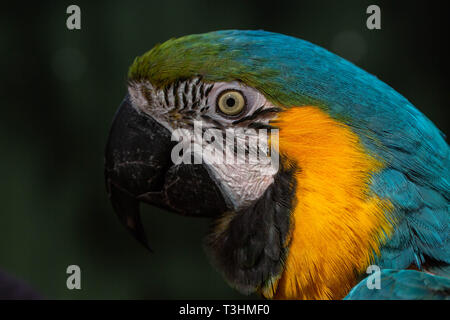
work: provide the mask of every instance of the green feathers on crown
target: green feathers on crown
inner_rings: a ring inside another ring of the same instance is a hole
[[[184,79],[196,76],[202,76],[205,80],[214,81],[225,80],[225,73],[231,73],[230,70],[237,70],[238,66],[233,61],[232,56],[223,54],[227,51],[227,46],[217,41],[218,36],[213,34],[207,34],[205,35],[192,35],[186,36],[176,39],[171,39],[161,44],[158,44],[152,49],[143,55],[136,58],[129,70],[128,76],[130,80],[147,80],[158,87],[163,87],[179,79]]]
[[[266,76],[273,76],[279,73],[274,70],[266,69],[252,70],[242,58],[246,56],[245,48],[233,46],[233,39],[228,39],[222,34],[218,32],[210,32],[212,33],[190,35],[175,39],[171,39],[161,44],[156,45],[155,47],[143,55],[135,59],[129,70],[128,75],[129,80],[147,80],[158,87],[163,87],[179,79],[184,79],[196,76],[201,76],[204,81],[229,81],[238,80],[242,81],[248,85],[256,85],[256,79]]]

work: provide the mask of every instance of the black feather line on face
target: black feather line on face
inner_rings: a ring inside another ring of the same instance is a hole
[[[204,83],[202,82],[200,82],[199,95],[200,93],[200,99],[203,99],[204,97]]]
[[[288,251],[288,241],[290,233],[291,219],[291,212],[295,205],[295,192],[296,184],[294,176],[297,168],[291,165],[282,165],[284,161],[280,161],[280,169],[274,178],[274,182],[264,193],[261,197],[250,206],[236,213],[229,213],[222,218],[206,239],[206,250],[210,255],[213,263],[223,274],[231,286],[243,293],[248,294],[268,285],[273,285],[272,279],[280,275],[283,269],[284,262]]]
[[[175,109],[180,109],[181,107],[179,103],[178,90],[179,83],[178,81],[173,84],[173,91],[174,101],[174,105]]]
[[[273,113],[277,113],[281,111],[281,109],[276,107],[266,108],[268,109],[264,109],[263,110],[264,106],[261,106],[250,115],[244,117],[240,119],[233,122],[234,125],[237,124],[247,121],[254,120],[267,114]]]
[[[253,122],[248,125],[248,128],[257,129],[255,130],[262,129],[268,129],[266,130],[276,129],[275,127],[268,124],[263,123],[259,122]]]
[[[225,127],[218,121],[214,119],[207,115],[203,114],[201,116],[202,118],[211,122],[217,127],[222,129],[223,128]]]
[[[208,96],[213,87],[213,84],[208,84],[210,85],[207,85],[205,90],[204,92],[204,96]]]
[[[197,81],[192,85],[191,90],[191,92],[192,102],[196,101],[196,97],[197,87],[198,81]]]
[[[185,109],[188,104],[187,102],[187,98],[185,94],[182,94],[182,100],[183,106],[181,110]],[[187,85],[184,86],[187,87]]]

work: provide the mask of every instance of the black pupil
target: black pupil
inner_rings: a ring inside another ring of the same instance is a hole
[[[229,97],[228,99],[227,97],[226,103],[228,107],[232,107],[234,106],[236,102],[234,98],[233,97]]]

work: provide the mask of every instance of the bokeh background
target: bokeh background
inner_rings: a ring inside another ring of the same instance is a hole
[[[273,1],[267,4],[261,1],[129,1],[62,1],[19,4],[1,8],[0,20],[0,269],[26,281],[45,298],[60,299],[246,298],[230,288],[210,265],[202,249],[202,239],[208,227],[208,221],[181,217],[150,207],[143,207],[144,222],[155,253],[150,254],[134,240],[118,222],[107,199],[103,178],[103,153],[111,118],[124,95],[127,69],[133,59],[158,43],[173,37],[222,29],[262,29],[288,34],[308,40],[344,57],[383,80],[406,97],[432,120],[445,134],[449,132],[447,52],[448,32],[446,12],[439,6],[440,2],[374,1]],[[369,4],[379,4],[382,12],[382,30],[366,30],[366,9]],[[74,3],[81,7],[82,29],[77,32],[66,29],[66,7]],[[72,264],[80,265],[82,273],[82,290],[67,290],[66,285],[66,267]]]

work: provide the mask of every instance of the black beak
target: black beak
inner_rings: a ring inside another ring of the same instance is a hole
[[[174,165],[171,159],[171,151],[176,142],[171,141],[171,132],[148,115],[134,110],[127,95],[120,106],[113,121],[105,151],[105,180],[108,193],[114,209],[120,220],[140,243],[150,250],[145,232],[140,218],[139,205],[140,201],[148,203],[179,214],[192,216],[209,217],[220,215],[228,209],[221,192],[203,165],[185,164]]]

